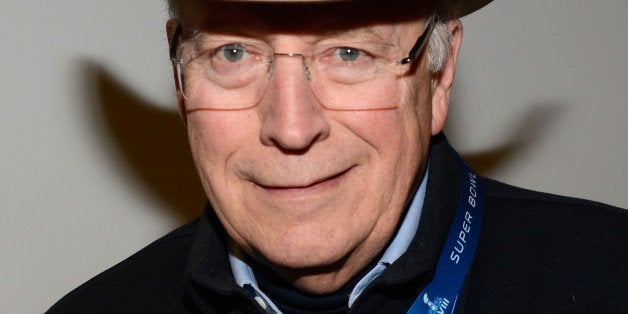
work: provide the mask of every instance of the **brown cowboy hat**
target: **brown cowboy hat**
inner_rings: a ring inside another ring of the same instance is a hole
[[[454,17],[461,17],[471,13],[483,7],[494,0],[428,0],[435,4],[439,7],[445,10]],[[352,1],[350,0],[219,0],[222,1],[253,2],[290,2],[294,3],[315,2],[327,2],[348,1]],[[359,1],[357,0],[352,0],[354,1]]]

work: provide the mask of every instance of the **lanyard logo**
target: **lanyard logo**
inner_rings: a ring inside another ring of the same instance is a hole
[[[423,302],[429,307],[428,314],[444,314],[448,306],[449,306],[450,302],[447,298],[441,297],[437,297],[434,301],[430,301],[429,297],[428,296],[426,292],[423,296]]]

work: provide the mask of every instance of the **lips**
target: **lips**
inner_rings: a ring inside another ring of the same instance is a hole
[[[340,180],[340,178],[345,176],[353,167],[350,167],[346,169],[332,175],[321,178],[309,183],[299,184],[284,184],[280,183],[266,184],[259,182],[262,180],[253,180],[252,182],[256,185],[264,189],[269,190],[278,190],[276,191],[285,190],[293,190],[313,188],[322,185],[335,182]]]

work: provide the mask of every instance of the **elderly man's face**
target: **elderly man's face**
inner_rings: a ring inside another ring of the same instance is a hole
[[[425,169],[430,135],[440,131],[447,108],[437,107],[433,113],[431,77],[425,69],[427,57],[423,57],[416,65],[403,65],[403,74],[393,78],[387,88],[371,87],[377,90],[377,101],[382,110],[328,110],[312,86],[317,78],[313,72],[310,82],[306,76],[301,58],[280,58],[266,77],[269,85],[255,107],[241,110],[189,110],[200,108],[212,99],[182,99],[187,109],[187,125],[192,152],[205,190],[216,213],[231,237],[242,249],[298,285],[304,270],[328,269],[342,276],[352,276],[369,262],[388,242],[399,220],[413,182]],[[348,38],[371,41],[376,40],[400,47],[406,55],[424,28],[424,17],[394,21],[367,20],[362,25],[341,17],[353,12],[336,11],[337,16],[314,10],[306,17],[301,9],[288,9],[265,11],[235,7],[228,10],[192,10],[183,16],[185,29],[195,28],[232,38],[235,43],[250,39],[263,42],[277,52],[304,52],[321,42],[346,42]],[[324,100],[351,103],[356,94],[339,90],[332,97],[326,96]],[[233,99],[250,97],[236,94]],[[314,292],[317,287],[306,287]],[[440,117],[434,123],[433,115]]]

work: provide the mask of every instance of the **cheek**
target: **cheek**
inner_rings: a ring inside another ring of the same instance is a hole
[[[232,112],[214,112],[208,113],[196,112],[188,117],[188,135],[193,158],[200,178],[207,195],[211,200],[214,191],[224,190],[224,185],[234,181],[232,167],[233,156],[246,147],[254,144],[250,142],[258,137],[249,126],[253,124]]]
[[[360,112],[354,113],[351,120],[344,120],[344,125],[359,138],[370,146],[368,165],[370,174],[371,193],[376,192],[388,191],[387,195],[382,195],[382,200],[399,197],[406,192],[405,188],[409,185],[417,171],[418,164],[421,158],[419,127],[417,117],[405,109],[400,108],[395,110]]]
[[[375,112],[363,112],[355,115],[355,120],[346,124],[356,134],[371,145],[376,153],[371,156],[371,164],[376,165],[378,180],[373,183],[383,190],[393,188],[390,192],[390,198],[398,200],[405,199],[407,190],[412,183],[418,171],[426,165],[431,133],[431,101],[429,85],[421,84],[417,79],[405,86],[403,96],[400,100],[399,107],[395,110]]]
[[[383,150],[389,146],[394,146],[395,142],[399,139],[402,134],[401,130],[404,118],[400,110],[395,109],[393,110],[355,111],[339,119],[340,123],[358,137],[378,151]]]
[[[382,164],[382,167],[392,167],[403,166],[399,163],[409,158],[414,159],[419,158],[419,146],[429,139],[429,118],[425,117],[426,113],[423,107],[416,105],[417,102],[403,101],[397,109],[391,110],[352,112],[350,117],[342,118],[342,124],[363,141],[370,145],[374,152],[372,159],[377,157]]]
[[[251,123],[231,112],[213,112],[209,113],[197,112],[188,117],[188,135],[193,154],[197,157],[201,157],[206,161],[210,161],[214,163],[220,160],[226,161],[228,156],[251,140],[251,129],[246,127],[251,125]]]
[[[426,71],[426,75],[419,77],[415,77],[407,82],[404,89],[408,90],[407,95],[403,102],[403,106],[400,110],[404,121],[406,121],[404,128],[409,140],[410,144],[418,148],[416,157],[420,156],[425,157],[431,137],[432,107],[432,98],[430,82],[430,78]]]

